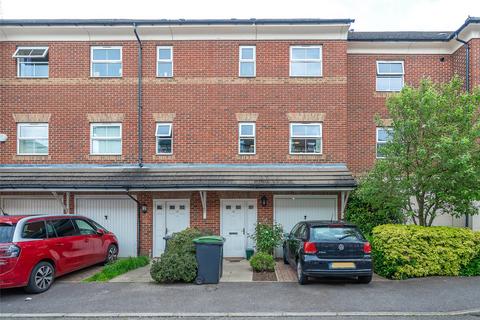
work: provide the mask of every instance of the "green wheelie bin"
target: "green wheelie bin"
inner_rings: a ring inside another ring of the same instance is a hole
[[[223,263],[223,246],[225,239],[220,236],[205,236],[203,237],[196,238],[192,241],[195,243],[196,251],[196,258],[198,266],[198,272],[195,281],[196,284],[217,284],[222,275]]]

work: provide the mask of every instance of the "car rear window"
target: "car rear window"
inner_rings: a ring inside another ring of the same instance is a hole
[[[34,222],[30,222],[25,224],[22,231],[22,238],[29,239],[42,239],[46,238],[46,233],[45,222],[43,221],[36,221]]]
[[[342,241],[349,242],[364,241],[365,239],[357,229],[353,227],[337,227],[321,226],[316,227],[312,227],[310,234],[310,241]]]
[[[13,236],[16,225],[4,224],[0,224],[0,243],[5,243],[12,242],[13,238]]]

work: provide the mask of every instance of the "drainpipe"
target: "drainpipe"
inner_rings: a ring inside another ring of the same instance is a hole
[[[466,87],[467,92],[470,92],[470,48],[468,42],[467,42],[463,40],[458,37],[458,31],[455,35],[455,40],[461,43],[462,43],[465,48],[466,52],[466,77],[465,81]],[[469,215],[465,215],[465,227],[469,228]]]
[[[142,140],[143,136],[142,117],[142,59],[142,43],[137,32],[137,24],[133,22],[134,33],[138,43],[138,101],[138,142],[138,165],[140,168],[143,167],[143,144]]]

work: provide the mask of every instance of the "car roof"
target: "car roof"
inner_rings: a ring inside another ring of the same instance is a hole
[[[306,223],[306,224],[311,227],[322,226],[339,226],[352,227],[356,227],[356,225],[345,221],[339,220],[307,220],[302,222]]]
[[[64,214],[60,214],[58,215],[0,215],[0,223],[12,224],[16,224],[19,221],[25,218],[26,220],[30,220],[30,219],[34,220],[44,218],[52,218],[56,219],[63,218],[81,218],[88,219],[88,218],[83,216],[77,215]]]

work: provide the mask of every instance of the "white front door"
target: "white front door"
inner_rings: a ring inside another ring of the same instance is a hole
[[[174,233],[180,232],[189,227],[190,223],[190,215],[189,200],[154,200],[154,249],[153,256],[156,257],[160,256],[165,250],[165,242],[164,237],[167,235],[171,236]]]
[[[247,247],[249,248],[253,247],[253,240],[249,237],[254,233],[257,217],[256,200],[221,200],[221,234],[226,240],[224,244],[224,257],[245,257]]]

